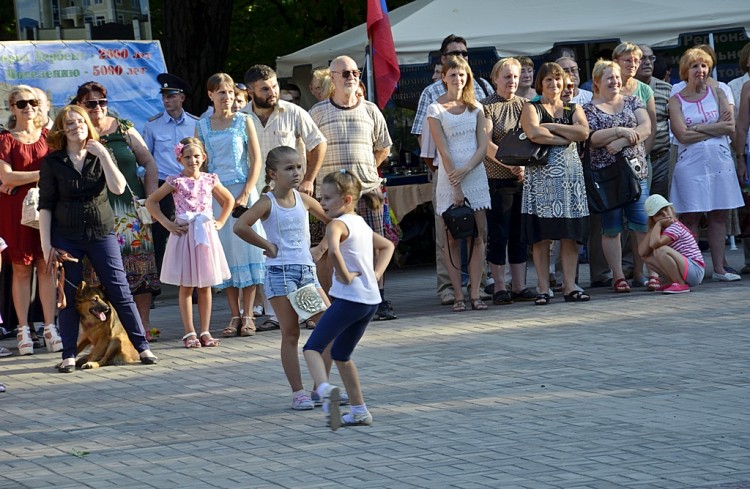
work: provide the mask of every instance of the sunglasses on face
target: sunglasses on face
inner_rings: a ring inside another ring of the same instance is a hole
[[[574,90],[575,86],[573,83],[569,83],[565,85],[565,88],[569,91],[570,91]]]
[[[446,56],[452,55],[459,56],[463,57],[467,59],[469,55],[468,51],[461,50],[458,50],[454,51],[450,51],[443,54]]]
[[[101,99],[97,100],[89,100],[85,102],[84,101],[84,106],[88,109],[94,109],[98,106],[103,108],[107,107],[108,103],[107,99]]]
[[[28,100],[20,100],[16,101],[14,105],[19,109],[24,109],[29,105],[34,108],[38,107],[39,103],[39,101],[35,99],[32,99]]]
[[[353,70],[345,70],[340,72],[336,71],[331,71],[331,73],[337,73],[341,74],[344,79],[348,79],[353,76],[355,78],[359,78],[361,74],[361,72],[357,69]]]

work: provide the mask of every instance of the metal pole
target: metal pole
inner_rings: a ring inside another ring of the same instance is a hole
[[[375,86],[372,60],[371,43],[367,47],[366,53],[365,66],[367,74],[367,99],[372,102],[376,104],[375,97]]]

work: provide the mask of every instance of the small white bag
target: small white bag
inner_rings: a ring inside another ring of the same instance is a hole
[[[21,224],[30,227],[37,229],[40,227],[38,206],[39,202],[39,187],[33,187],[29,189],[23,201],[21,220]]]
[[[313,316],[326,310],[327,306],[320,295],[314,283],[311,283],[301,287],[294,291],[288,293],[287,296],[291,304],[301,321],[306,320]]]

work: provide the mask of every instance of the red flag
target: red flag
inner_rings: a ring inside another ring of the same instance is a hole
[[[372,63],[378,106],[382,109],[390,98],[400,77],[400,72],[385,0],[368,0],[367,17],[367,31],[370,42]]]

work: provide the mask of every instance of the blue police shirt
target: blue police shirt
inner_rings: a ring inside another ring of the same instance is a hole
[[[183,110],[182,114],[179,119],[175,120],[165,111],[150,118],[145,125],[142,136],[157,164],[159,180],[166,180],[167,176],[179,174],[183,168],[177,160],[174,151],[175,146],[185,137],[194,137],[197,117]]]

